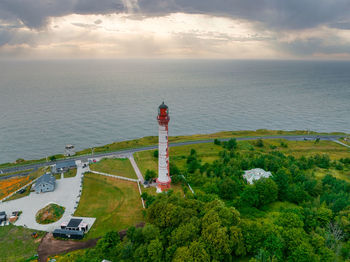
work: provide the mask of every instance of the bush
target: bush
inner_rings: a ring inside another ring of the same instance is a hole
[[[256,143],[256,146],[259,147],[264,147],[264,143],[262,139],[258,139]]]
[[[147,169],[147,170],[145,174],[145,180],[148,181],[157,177],[157,175],[155,171]]]
[[[158,160],[159,151],[157,150],[156,149],[153,153],[153,157],[157,158]]]
[[[215,145],[220,145],[221,143],[221,141],[217,139],[215,139],[214,142]]]

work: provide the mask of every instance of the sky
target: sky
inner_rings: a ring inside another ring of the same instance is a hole
[[[350,60],[350,0],[0,0],[0,58],[27,58],[31,59],[84,58],[208,58],[233,59],[295,59]]]

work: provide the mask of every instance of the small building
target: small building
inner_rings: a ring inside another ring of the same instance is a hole
[[[41,193],[53,191],[55,190],[56,183],[56,179],[55,178],[52,174],[48,173],[47,173],[39,177],[34,186],[34,189],[36,193]]]
[[[262,178],[267,178],[271,176],[272,175],[271,172],[268,172],[260,168],[255,168],[255,169],[244,171],[244,175],[243,176],[247,181],[249,184],[253,184],[255,180],[256,181]]]
[[[73,145],[70,144],[65,146],[65,151],[64,155],[67,156],[71,156],[75,155],[75,149]]]
[[[51,167],[51,172],[55,174],[65,172],[71,169],[76,168],[76,164],[74,160],[67,160],[69,161],[64,161],[57,163]]]
[[[0,224],[2,224],[2,223],[7,221],[7,219],[6,212],[2,211],[1,213],[0,211]]]
[[[55,229],[53,232],[53,236],[56,237],[72,239],[83,239],[84,235],[84,232],[80,231],[71,230],[63,229]]]
[[[87,232],[88,230],[88,224],[83,222],[83,219],[73,218],[67,223],[62,223],[61,225],[61,229],[74,231],[78,231]]]

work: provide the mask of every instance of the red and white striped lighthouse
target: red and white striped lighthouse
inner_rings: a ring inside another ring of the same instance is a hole
[[[159,124],[159,137],[158,160],[158,177],[156,181],[157,183],[157,192],[159,193],[165,191],[167,191],[170,187],[171,180],[169,170],[169,162],[168,139],[168,123],[170,119],[169,115],[168,108],[163,102],[159,107],[157,119]]]

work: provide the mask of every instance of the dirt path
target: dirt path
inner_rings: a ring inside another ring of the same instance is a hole
[[[42,240],[38,249],[38,253],[39,257],[38,261],[41,262],[46,262],[49,256],[57,255],[59,254],[68,252],[80,249],[83,249],[93,247],[96,245],[98,239],[93,239],[82,242],[82,241],[63,240],[59,240],[55,239],[51,233],[47,233]]]

